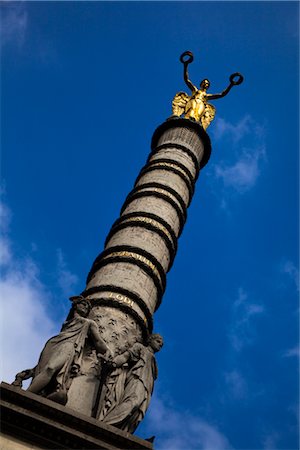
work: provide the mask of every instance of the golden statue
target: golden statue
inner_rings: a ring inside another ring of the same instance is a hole
[[[228,94],[228,93],[234,85],[238,85],[242,83],[244,77],[239,73],[235,73],[230,76],[230,83],[226,89],[220,94],[210,94],[206,92],[210,85],[208,78],[201,81],[199,90],[189,79],[188,72],[188,66],[194,59],[193,55],[190,51],[186,51],[179,57],[184,66],[184,81],[192,92],[190,96],[184,92],[180,92],[176,94],[172,102],[172,107],[173,115],[178,117],[184,114],[184,117],[190,119],[201,122],[202,127],[206,130],[209,125],[214,118],[216,110],[214,106],[207,102],[209,100],[213,100],[221,98]]]

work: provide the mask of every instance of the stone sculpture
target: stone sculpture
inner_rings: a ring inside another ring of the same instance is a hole
[[[27,369],[20,372],[15,375],[15,380],[11,384],[16,387],[21,388],[22,388],[23,382],[23,381],[33,377],[34,375],[34,368],[32,369]]]
[[[99,334],[98,328],[95,322],[87,317],[91,308],[90,302],[81,296],[71,297],[73,305],[66,321],[65,321],[59,334],[49,339],[41,353],[37,366],[33,369],[26,370],[17,374],[14,384],[20,387],[22,386],[22,380],[31,377],[33,378],[28,390],[34,393],[42,395],[52,400],[65,405],[68,399],[67,394],[72,378],[76,376],[80,369],[83,349],[87,338],[90,337],[98,353],[104,358],[108,360],[112,357],[111,351]]]
[[[122,354],[115,357],[114,362],[116,369],[107,380],[109,394],[106,399],[106,404],[100,415],[100,417],[104,422],[115,426],[125,431],[134,432],[136,428],[143,418],[148,407],[153,390],[154,381],[157,377],[157,368],[154,353],[159,351],[163,344],[163,338],[158,334],[152,334],[149,338],[147,347],[137,341],[132,347]]]

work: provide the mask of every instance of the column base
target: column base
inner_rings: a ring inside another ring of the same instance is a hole
[[[71,409],[29,392],[17,388],[6,383],[1,383],[1,443],[0,448],[4,450],[67,449],[74,449],[131,450],[153,450],[152,443],[86,416]]]

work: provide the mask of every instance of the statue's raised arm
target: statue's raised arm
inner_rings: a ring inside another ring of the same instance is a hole
[[[213,100],[221,98],[227,95],[233,86],[238,85],[242,83],[244,78],[243,77],[240,73],[236,72],[229,76],[230,83],[226,89],[219,94],[207,94],[207,99]]]
[[[241,84],[243,80],[243,76],[237,72],[232,74],[229,79],[230,82],[227,88],[219,94],[212,94],[206,93],[210,86],[210,81],[207,79],[202,80],[198,89],[189,79],[188,70],[188,65],[193,62],[194,58],[192,52],[186,51],[180,56],[180,60],[184,67],[184,81],[191,91],[191,95],[189,95],[184,92],[178,92],[173,99],[172,104],[173,117],[179,117],[183,115],[186,118],[200,123],[204,129],[206,129],[215,116],[215,107],[208,102],[208,100],[213,100],[221,98],[227,95],[233,86]]]
[[[193,62],[194,57],[193,56],[192,52],[188,51],[186,51],[180,57],[180,61],[183,63],[184,67],[184,80],[187,85],[192,92],[197,91],[197,87],[190,81],[188,73],[188,65]]]

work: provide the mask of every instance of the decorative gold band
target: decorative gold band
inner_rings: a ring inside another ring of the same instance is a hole
[[[132,307],[134,305],[134,301],[129,298],[126,296],[119,293],[109,292],[107,292],[109,298],[113,298],[118,301],[126,304]]]
[[[109,291],[105,292],[103,292],[100,299],[96,298],[93,298],[93,301],[98,302],[96,301],[105,302],[109,302],[109,300],[114,300],[112,301],[117,302],[125,305],[133,310],[134,314],[137,314],[140,319],[147,326],[149,325],[148,321],[146,317],[142,317],[145,315],[144,314],[139,307],[138,308],[140,312],[135,309],[134,306],[138,306],[132,299],[122,294]],[[141,313],[142,312],[143,313],[141,317]]]
[[[133,252],[127,251],[121,251],[117,252],[113,252],[106,256],[102,258],[103,260],[114,257],[124,257],[133,259],[141,262],[147,265],[152,271],[158,279],[162,287],[162,285],[163,285],[159,271],[157,269],[153,263],[144,256],[138,254]]]
[[[154,226],[162,231],[168,237],[172,244],[174,249],[174,247],[173,240],[171,235],[167,229],[161,224],[155,220],[147,217],[142,217],[136,216],[138,217],[134,217],[123,220],[123,223],[134,222],[138,221],[154,225]]]
[[[150,191],[157,192],[165,195],[174,201],[180,208],[183,213],[182,207],[178,201],[175,196],[174,196],[166,190],[162,189],[163,188],[159,188],[151,187],[152,188],[144,187],[146,188],[141,187],[139,191],[139,192],[148,191],[146,190]]]
[[[155,167],[159,166],[163,168],[166,167],[170,167],[175,169],[183,175],[189,185],[191,184],[189,179],[186,173],[182,168],[177,165],[173,163],[161,162],[156,162],[154,159],[153,161],[153,165],[150,167]]]

